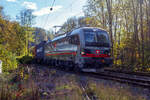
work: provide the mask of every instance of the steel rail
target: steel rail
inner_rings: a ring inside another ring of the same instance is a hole
[[[83,99],[88,100],[97,100],[97,98],[93,92],[93,91],[88,92],[87,89],[88,89],[88,85],[85,85],[84,82],[80,81],[79,84],[81,89],[83,93],[83,95],[85,98]]]
[[[128,74],[132,75],[141,76],[150,77],[150,73],[142,72],[133,72],[129,71],[131,72],[124,71],[120,71],[108,69],[104,69],[106,70],[104,71],[117,73]]]
[[[114,75],[103,73],[85,73],[83,74],[88,76],[97,78],[102,79],[111,80],[116,81],[122,83],[126,83],[130,84],[135,85],[146,88],[150,88],[150,81],[148,80],[144,80],[132,78],[126,78],[128,77]]]

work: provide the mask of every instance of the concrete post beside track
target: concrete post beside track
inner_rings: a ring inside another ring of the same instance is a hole
[[[0,75],[2,72],[2,61],[0,59]]]

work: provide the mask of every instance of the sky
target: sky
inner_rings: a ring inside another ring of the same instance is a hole
[[[84,15],[83,11],[83,7],[86,3],[86,0],[55,0],[55,3],[54,0],[0,0],[0,6],[2,6],[4,7],[4,11],[5,15],[9,15],[11,19],[12,20],[16,20],[16,15],[18,15],[21,10],[25,9],[25,8],[34,10],[33,13],[33,15],[37,16],[36,19],[36,24],[32,26],[36,27],[40,27],[46,29],[46,30],[53,29],[53,26],[57,26],[56,25],[60,26],[69,18],[73,16],[79,17]],[[52,5],[54,1],[53,9],[54,10],[50,11],[50,8]]]

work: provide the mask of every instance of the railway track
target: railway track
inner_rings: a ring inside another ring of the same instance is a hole
[[[79,76],[78,83],[82,91],[83,100],[98,100],[98,96],[97,98],[95,94],[89,87],[87,77],[83,76],[81,76],[80,78]]]
[[[130,76],[132,77],[128,77],[123,75],[124,76],[117,75],[113,73],[114,74],[110,73],[112,74],[105,72],[101,73],[82,73],[85,75],[96,78],[110,80],[116,81],[121,83],[125,83],[138,86],[146,88],[150,88],[150,80],[141,79],[137,78]]]
[[[100,73],[88,72],[79,72],[81,73],[73,71],[69,71],[63,70],[59,68],[55,69],[57,70],[64,71],[68,73],[80,75],[78,76],[84,76],[93,77],[98,79],[102,79],[115,81],[117,82],[124,83],[136,86],[139,86],[145,88],[150,88],[150,77],[146,79],[145,80],[145,76],[143,73],[143,75],[126,73],[122,73],[118,75],[118,73],[119,73],[121,72],[111,71],[105,70],[105,71]],[[83,91],[86,87],[83,83],[83,86],[81,81],[80,84],[81,82],[81,86],[83,89]],[[132,75],[136,75],[141,77],[139,78],[138,78]],[[147,75],[146,76],[147,78]]]
[[[106,69],[104,70],[108,72],[119,73],[126,74],[139,76],[150,77],[150,73],[142,72],[130,72],[117,70]]]
[[[85,100],[98,100],[94,93],[91,91],[92,92],[88,92],[87,93],[86,88],[84,85],[80,84],[80,86],[84,94],[83,93],[84,99]]]
[[[139,74],[137,75],[141,77],[139,78],[132,75],[136,75],[138,74],[123,73],[115,71],[109,71],[107,70],[106,72],[106,70],[100,73],[90,72],[83,72],[77,73],[73,71],[60,70],[63,71],[71,73],[85,76],[92,77],[99,79],[111,80],[114,81],[127,84],[131,85],[138,86],[145,88],[150,88],[150,77],[146,79],[145,80],[145,75],[147,78],[147,75],[141,74],[143,75],[139,75]],[[117,74],[120,73],[119,75]]]

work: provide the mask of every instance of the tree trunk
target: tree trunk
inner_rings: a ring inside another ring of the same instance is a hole
[[[104,14],[104,7],[103,4],[101,8],[102,14],[103,26],[104,29],[106,26]]]
[[[149,1],[149,7],[148,5],[149,9],[149,18],[147,19],[149,19],[148,23],[148,27],[149,39],[150,42],[150,0]]]
[[[133,10],[133,14],[134,26],[134,32],[133,37],[135,44],[134,50],[135,48],[135,51],[137,47],[138,49],[138,53],[140,56],[141,52],[140,54],[140,49],[139,45],[140,45],[138,34],[138,21],[137,23],[138,15],[138,4],[137,2],[136,6],[134,2],[136,1],[132,0],[132,5],[133,9],[131,10]],[[135,53],[134,56],[135,62],[136,60],[136,51],[133,53]]]
[[[141,31],[142,45],[142,64],[144,67],[144,41],[143,28],[143,7],[142,9],[143,0],[140,0],[139,4],[140,2],[140,23]]]
[[[108,13],[108,17],[109,17],[108,21],[109,25],[109,29],[110,37],[112,45],[112,57],[113,55],[113,41],[112,28],[112,0],[106,0],[107,7]]]

